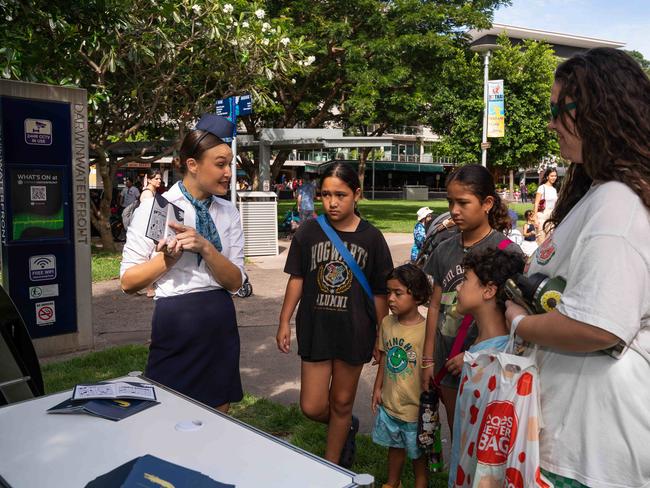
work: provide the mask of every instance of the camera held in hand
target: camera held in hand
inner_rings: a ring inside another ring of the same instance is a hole
[[[506,281],[504,290],[508,299],[525,308],[529,314],[534,315],[553,311],[559,304],[567,282],[562,277],[549,277],[541,273],[535,273],[529,276],[520,274]],[[615,358],[619,358],[626,350],[626,345],[622,340],[617,345],[602,351],[603,352]]]
[[[540,273],[535,273],[529,276],[518,274],[514,278],[508,279],[505,285],[505,293],[507,298],[522,306],[531,314],[545,313],[554,310],[559,303],[566,285],[566,281],[560,277],[554,277],[552,278]]]

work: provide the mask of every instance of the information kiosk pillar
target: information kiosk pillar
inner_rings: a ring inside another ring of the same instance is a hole
[[[2,255],[2,282],[23,318],[40,356],[89,348],[93,345],[91,306],[90,223],[88,178],[88,144],[86,90],[1,80],[0,85],[0,239]]]

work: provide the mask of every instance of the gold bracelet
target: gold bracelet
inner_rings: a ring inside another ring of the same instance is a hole
[[[425,364],[421,365],[421,369],[424,369],[434,367],[435,362],[434,364],[433,362],[429,364]]]

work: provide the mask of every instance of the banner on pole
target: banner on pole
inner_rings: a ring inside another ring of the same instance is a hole
[[[505,122],[504,101],[503,80],[490,80],[488,83],[488,116],[487,137],[504,137],[505,133]]]

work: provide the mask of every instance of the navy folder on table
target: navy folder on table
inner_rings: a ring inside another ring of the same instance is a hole
[[[159,488],[163,486],[172,486],[176,488],[235,488],[235,485],[220,483],[201,473],[166,461],[151,455],[146,455],[130,461],[99,477],[87,484],[85,488]]]

